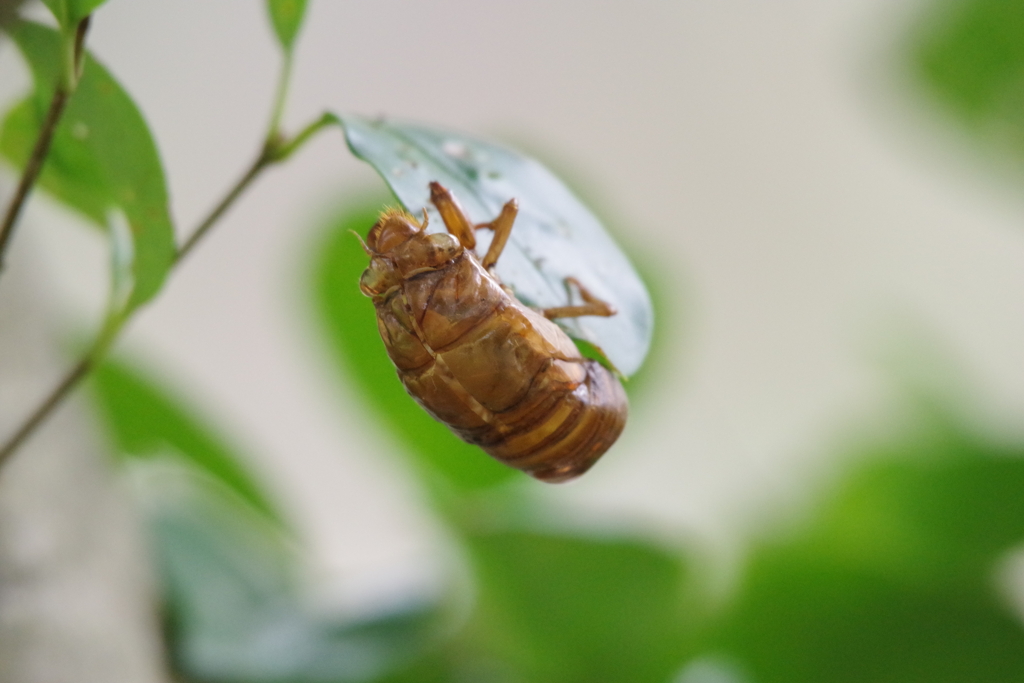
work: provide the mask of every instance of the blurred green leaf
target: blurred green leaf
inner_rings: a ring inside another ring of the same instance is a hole
[[[810,539],[823,551],[834,555],[851,554],[861,563],[876,565],[879,570],[904,576],[922,583],[948,584],[964,583],[987,587],[993,562],[1014,544],[1024,541],[1024,452],[1006,451],[957,439],[916,452],[894,454],[853,477],[821,518],[819,532]]]
[[[109,360],[95,370],[92,383],[97,404],[111,435],[116,454],[123,458],[146,459],[160,455],[172,455],[180,458],[225,486],[253,509],[281,529],[286,528],[283,518],[270,497],[246,468],[242,459],[185,407],[184,402],[171,396],[167,391],[123,363]]]
[[[309,609],[297,583],[299,569],[291,535],[276,508],[235,454],[164,390],[121,363],[108,361],[93,374],[97,402],[113,437],[115,451],[137,467],[172,456],[185,467],[173,481],[160,469],[142,506],[150,511],[151,543],[157,557],[162,582],[170,648],[177,672],[194,681],[285,683],[366,681],[409,659],[424,648],[437,631],[437,610],[420,605],[356,622]]]
[[[43,2],[51,12],[59,24],[64,27],[69,25],[70,14],[69,0],[43,0]]]
[[[129,97],[101,65],[87,55],[81,79],[57,130],[39,183],[55,197],[95,221],[106,223],[102,216],[113,207],[122,210],[130,226],[133,242],[133,288],[127,305],[134,308],[150,299],[161,287],[176,252],[164,175],[155,145],[143,118]],[[60,36],[52,29],[23,21],[10,29],[10,34],[33,70],[35,85],[33,96],[7,115],[0,139],[0,152],[17,166],[23,166],[33,146],[60,73]]]
[[[937,100],[971,129],[991,139],[998,148],[1006,148],[1019,156],[1024,154],[1024,4],[1008,0],[934,0],[928,4],[910,39],[910,55],[915,71]]]
[[[68,4],[71,10],[72,16],[79,18],[87,16],[107,0],[68,0]]]
[[[468,541],[480,583],[478,614],[471,627],[478,637],[488,640],[495,653],[519,671],[519,680],[587,683],[595,681],[633,683],[668,681],[683,663],[686,618],[692,618],[684,591],[686,575],[680,559],[638,540],[591,539],[524,532],[508,532],[469,536]]]
[[[406,393],[386,352],[378,330],[374,308],[371,301],[360,292],[358,282],[369,261],[352,231],[365,235],[377,218],[383,203],[369,203],[345,209],[330,227],[316,251],[313,287],[316,306],[335,360],[355,382],[360,396],[377,414],[392,433],[398,436],[421,465],[425,465],[432,474],[440,474],[448,482],[464,490],[481,489],[516,477],[515,471],[498,463],[477,448],[461,441],[444,426],[434,420]]]
[[[613,305],[619,313],[608,318],[592,316],[557,320],[570,335],[600,348],[611,362],[628,377],[639,369],[648,351],[653,328],[653,310],[648,292],[631,264],[590,211],[553,174],[536,161],[509,149],[460,134],[345,115],[341,118],[351,152],[372,165],[392,189],[408,211],[417,214],[425,207],[431,215],[432,230],[444,230],[443,223],[429,203],[429,181],[439,181],[450,189],[473,221],[481,224],[496,217],[504,203],[513,197],[519,201],[519,213],[508,243],[495,270],[525,303],[543,308],[567,305],[566,277],[576,277],[597,296]],[[484,241],[489,238],[486,230],[480,234]],[[483,252],[486,242],[478,247]]]
[[[758,683],[847,682],[953,683],[1019,681],[1024,674],[1024,638],[1019,621],[988,590],[940,590],[834,562],[814,555],[802,557],[793,552],[773,556],[761,555],[752,566],[741,601],[731,613],[725,634],[715,642],[715,651],[725,650],[742,661]]]
[[[66,30],[73,29],[80,20],[92,13],[94,9],[103,4],[107,0],[43,0],[44,4],[48,7],[61,26]]]
[[[521,531],[470,533],[466,540],[477,580],[475,613],[444,650],[434,652],[385,680],[389,683],[448,681],[534,681],[548,683],[667,683],[682,666],[690,653],[695,615],[694,595],[688,592],[687,574],[679,558],[638,540],[588,538]]]
[[[106,186],[95,160],[81,145],[64,145],[52,150],[37,182],[39,186],[91,221],[100,226],[106,225],[111,204]],[[34,143],[39,133],[40,122],[45,114],[45,109],[40,110],[35,98],[31,97],[24,100],[9,111],[0,131],[0,154],[17,166],[23,168],[31,154]]]
[[[879,454],[844,482],[840,490],[800,533],[755,548],[739,596],[723,619],[712,649],[737,657],[759,683],[846,682],[920,682],[1019,681],[1024,677],[1024,631],[1020,619],[996,590],[995,572],[1001,558],[1024,539],[1024,452],[1002,450],[952,435]]]
[[[186,504],[162,506],[152,518],[153,539],[163,580],[172,654],[177,670],[189,680],[256,683],[297,683],[366,681],[404,662],[424,647],[436,628],[434,610],[415,607],[355,623],[308,609],[295,585],[296,560],[274,537],[223,502],[202,495],[190,497]]]
[[[275,33],[285,51],[290,53],[301,25],[305,12],[307,0],[267,0],[267,7]]]

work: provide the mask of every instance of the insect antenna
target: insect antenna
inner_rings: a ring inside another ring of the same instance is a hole
[[[356,237],[365,253],[370,256],[373,256],[375,252],[370,249],[360,234],[354,230],[348,230]]]

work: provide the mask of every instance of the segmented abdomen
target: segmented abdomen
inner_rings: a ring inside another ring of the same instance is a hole
[[[562,481],[582,474],[608,449],[624,428],[627,410],[626,396],[618,380],[598,363],[583,358],[563,330],[506,293],[467,251],[443,268],[411,276],[390,296],[377,304],[378,322],[383,341],[409,394],[437,419],[447,424],[463,440],[478,445],[495,458],[545,481]]]

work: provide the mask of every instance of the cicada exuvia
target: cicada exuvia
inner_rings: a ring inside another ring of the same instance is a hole
[[[373,299],[380,335],[407,391],[425,410],[459,436],[504,463],[546,482],[563,482],[583,474],[613,444],[624,428],[628,408],[625,392],[615,375],[596,361],[583,357],[570,337],[550,319],[589,315],[614,316],[615,310],[571,278],[566,282],[577,289],[585,303],[538,310],[523,305],[492,271],[510,235],[518,209],[515,198],[507,202],[495,220],[474,226],[448,190],[435,182],[430,184],[431,200],[444,221],[448,233],[426,233],[426,213],[422,222],[402,210],[385,210],[369,232],[364,247],[371,260],[360,281],[361,292]],[[477,258],[475,229],[489,228],[495,233],[483,260]]]

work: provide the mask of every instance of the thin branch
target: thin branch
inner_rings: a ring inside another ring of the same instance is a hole
[[[32,152],[24,169],[16,191],[5,213],[0,229],[0,271],[2,271],[5,257],[13,231],[25,203],[43,167],[59,122],[76,84],[83,60],[85,35],[91,19],[87,16],[79,23],[74,37],[73,52],[73,72],[70,84],[64,79],[59,79],[55,87],[54,94]]]
[[[92,347],[65,376],[49,395],[0,448],[0,468],[34,431],[45,421],[70,393],[103,359],[134,312],[130,311],[123,317],[112,316]],[[334,120],[333,115],[325,115],[305,128],[289,142],[274,138],[268,141],[250,167],[209,214],[195,229],[178,250],[172,268],[178,265],[199,241],[230,208],[266,167],[285,160],[316,133]]]
[[[277,85],[273,108],[268,130],[268,139],[271,139],[279,134],[280,125],[283,115],[291,78],[292,64],[292,50],[285,50],[284,61]]]
[[[25,167],[16,191],[6,211],[0,230],[0,269],[2,269],[5,254],[15,225],[27,198],[40,173],[52,142],[53,136],[68,99],[68,93],[62,86],[58,86],[55,91],[43,124],[28,162]]]
[[[338,118],[333,114],[328,112],[305,127],[290,140],[283,140],[272,130],[268,142],[259,155],[235,185],[209,215],[193,232],[180,247],[175,258],[175,264],[183,260],[196,244],[219,219],[223,214],[267,166],[285,161],[311,138],[327,126],[339,123]]]
[[[290,140],[274,146],[267,151],[270,161],[277,163],[287,160],[292,154],[305,144],[307,140],[315,135],[329,125],[340,125],[340,119],[334,114],[326,111],[320,118],[309,124]]]
[[[21,445],[67,396],[72,390],[91,370],[95,361],[93,354],[88,354],[81,359],[65,376],[33,413],[0,449],[0,466],[1,468]]]
[[[269,157],[267,145],[249,168],[211,212],[194,230],[180,247],[175,256],[174,265],[180,263],[192,250],[199,241],[213,226],[267,166],[275,162]]]

